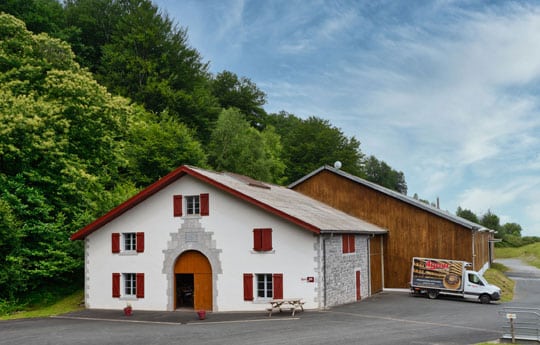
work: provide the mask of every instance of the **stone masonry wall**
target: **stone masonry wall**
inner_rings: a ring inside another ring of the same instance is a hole
[[[342,235],[334,235],[325,238],[326,256],[326,307],[355,302],[356,300],[356,271],[360,270],[361,288],[361,298],[369,297],[369,285],[368,236],[364,235],[357,235],[355,238],[355,253],[350,253],[344,254],[342,251]]]

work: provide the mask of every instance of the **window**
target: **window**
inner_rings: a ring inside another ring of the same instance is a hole
[[[355,235],[353,234],[343,234],[342,237],[342,252],[345,253],[354,253],[355,251]]]
[[[112,297],[115,298],[125,297],[130,298],[144,298],[144,273],[112,273]]]
[[[136,274],[134,273],[124,273],[123,275],[124,289],[124,296],[131,296],[135,297],[136,295]]]
[[[123,250],[126,251],[135,251],[136,249],[136,234],[134,233],[124,233],[122,234],[124,246]]]
[[[273,292],[272,283],[272,275],[270,274],[258,274],[256,275],[257,281],[257,297],[262,298],[271,298],[273,297],[272,290]]]
[[[249,301],[254,301],[254,291],[258,299],[283,299],[283,274],[279,273],[269,274],[271,273],[257,274],[255,276],[255,292],[254,289],[254,275],[250,273],[243,274],[244,296],[244,300]]]
[[[469,282],[471,283],[479,285],[484,285],[480,278],[475,274],[471,273],[468,274]]]
[[[253,231],[254,239],[253,250],[256,251],[270,251],[273,249],[272,246],[272,229],[268,228],[266,229],[254,229]]]
[[[187,196],[185,197],[186,203],[186,214],[189,215],[196,215],[200,214],[199,207],[199,197],[198,195],[196,196]]]
[[[135,252],[140,253],[144,252],[144,232],[131,232],[127,233],[112,233],[112,253],[129,252]],[[122,247],[119,245],[122,244]]]
[[[173,217],[182,217],[185,211],[185,215],[192,215],[209,216],[209,194],[205,193],[198,195],[192,195],[183,197],[182,195],[173,195]],[[185,200],[185,206],[183,205]]]

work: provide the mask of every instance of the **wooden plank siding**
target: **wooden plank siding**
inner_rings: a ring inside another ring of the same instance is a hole
[[[378,235],[370,238],[370,294],[374,294],[383,290],[383,235]]]
[[[412,257],[417,256],[463,260],[473,263],[476,270],[489,260],[486,236],[490,233],[477,232],[423,209],[337,174],[327,170],[321,170],[320,172],[295,185],[293,189],[352,215],[387,229],[388,233],[383,240],[384,274],[384,288],[407,288],[410,280],[410,268]],[[474,243],[476,256],[473,258],[473,233],[477,240]]]

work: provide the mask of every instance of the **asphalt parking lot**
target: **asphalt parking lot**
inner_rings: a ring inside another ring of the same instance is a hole
[[[55,318],[33,319],[0,322],[0,344],[164,344],[293,344],[298,345],[311,344],[469,344],[497,339],[500,335],[503,320],[498,312],[501,306],[497,304],[484,305],[474,302],[443,299],[431,300],[419,297],[410,297],[406,291],[387,291],[360,302],[331,309],[327,311],[312,311],[300,312],[293,318],[287,313],[278,314],[269,318],[263,313],[211,313],[205,321],[198,321],[194,313],[151,313],[135,312],[132,317],[124,317],[120,312],[102,311],[70,314]]]
[[[444,299],[431,300],[421,297],[410,297],[407,291],[386,291],[363,301],[326,310],[300,312],[293,318],[287,313],[275,314],[270,318],[264,313],[210,313],[206,320],[200,321],[194,312],[144,312],[135,310],[133,316],[125,317],[121,311],[82,311],[51,318],[0,321],[0,344],[35,345],[40,344],[124,344],[137,345],[158,344],[233,344],[237,345],[278,344],[310,345],[325,344],[368,344],[373,345],[402,344],[472,344],[499,339],[502,334],[502,327],[505,321],[500,312],[507,306],[525,306],[540,309],[540,270],[534,270],[517,262],[503,262],[513,269],[508,275],[517,280],[514,302],[503,304],[494,303],[483,305],[475,301]]]

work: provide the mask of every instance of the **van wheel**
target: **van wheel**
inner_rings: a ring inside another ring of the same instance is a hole
[[[437,298],[439,293],[438,292],[437,290],[428,290],[428,293],[427,294],[429,299],[435,299]]]
[[[490,296],[486,294],[484,294],[479,297],[480,303],[485,304],[489,304],[491,300]]]

